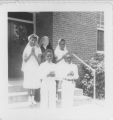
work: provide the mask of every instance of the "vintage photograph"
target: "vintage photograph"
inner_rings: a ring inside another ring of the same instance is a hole
[[[108,116],[109,111],[107,114],[107,109],[103,109],[107,102],[113,99],[109,99],[108,99],[110,94],[112,98],[111,92],[107,92],[111,89],[110,79],[111,81],[109,70],[111,71],[111,67],[108,62],[112,58],[107,55],[109,59],[106,59],[106,51],[110,52],[111,46],[108,47],[106,44],[107,39],[110,46],[110,32],[108,33],[110,26],[110,22],[106,22],[107,18],[106,16],[108,15],[109,21],[111,17],[107,14],[109,10],[104,10],[104,7],[99,6],[93,8],[89,7],[89,4],[80,9],[83,5],[79,5],[77,10],[77,4],[75,10],[71,8],[75,6],[70,4],[56,3],[54,7],[52,6],[53,4],[36,4],[29,9],[28,5],[32,5],[26,3],[21,5],[17,4],[17,9],[16,8],[13,3],[14,8],[10,6],[6,11],[2,13],[4,19],[0,20],[7,20],[2,26],[7,23],[7,33],[6,37],[7,41],[7,84],[7,95],[3,95],[8,98],[7,99],[8,106],[7,104],[8,115],[6,117],[4,113],[5,120],[16,120],[23,120],[27,119],[31,120],[64,120],[73,119],[71,120],[80,119],[78,120],[95,118],[96,119],[103,117],[105,120]],[[17,10],[19,7],[23,10]],[[108,82],[105,81],[107,77]],[[88,6],[90,9],[87,9]],[[106,64],[107,61],[108,67]]]
[[[9,104],[14,105],[12,104],[20,105],[24,103],[29,103],[34,106],[40,108],[42,103],[42,106],[47,108],[51,106],[58,107],[76,106],[92,102],[93,99],[97,99],[101,100],[105,99],[105,90],[104,57],[104,11],[96,12],[39,12],[34,13],[26,12],[8,12],[8,79],[8,90],[9,94],[8,99]]]

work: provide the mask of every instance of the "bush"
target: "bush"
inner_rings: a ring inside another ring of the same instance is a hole
[[[96,70],[96,98],[101,99],[105,97],[105,79],[104,64],[104,55],[99,53],[96,53],[91,59],[87,61],[87,65],[88,63],[92,68]],[[84,93],[84,95],[86,95],[92,97],[93,97],[93,95],[94,89],[93,91],[94,83],[94,76],[92,70],[91,70],[83,64],[81,64],[80,67],[81,71],[80,78],[80,82],[78,86],[76,87],[82,88]]]

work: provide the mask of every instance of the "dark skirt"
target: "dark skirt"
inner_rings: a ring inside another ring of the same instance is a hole
[[[40,88],[38,89],[36,89],[35,92],[34,100],[37,102],[40,102]]]

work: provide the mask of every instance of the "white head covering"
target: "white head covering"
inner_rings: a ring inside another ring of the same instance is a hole
[[[59,39],[58,42],[58,44],[55,50],[55,56],[59,59],[64,55],[67,53],[68,53],[68,51],[66,47],[66,44],[63,51],[62,49],[61,51],[59,44],[62,39]]]
[[[31,47],[29,43],[32,37],[36,37],[37,39],[36,46],[34,46],[36,54],[36,55],[41,54],[41,50],[38,44],[38,39],[39,37],[35,34],[30,34],[32,35],[28,36],[28,41],[29,41],[26,46],[23,52],[23,54],[22,59],[23,57],[23,60],[25,55],[29,55],[31,52],[32,47]],[[24,66],[24,59],[23,62],[22,66]],[[23,67],[22,68],[23,70]]]
[[[62,39],[61,38],[58,40],[58,44],[56,48],[57,49],[61,50],[59,44],[60,43]],[[65,43],[64,51],[67,51],[66,45]]]
[[[26,47],[29,46],[29,43],[32,37],[35,37],[37,39],[36,44],[37,47],[39,47],[39,46],[38,42],[39,38],[36,34],[32,34],[28,36],[28,43]]]
[[[39,38],[36,34],[32,34],[28,36],[28,41],[30,41],[32,37],[33,37],[37,38],[37,42]]]

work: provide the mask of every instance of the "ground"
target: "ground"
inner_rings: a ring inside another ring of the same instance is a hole
[[[5,119],[3,120],[108,120],[110,119],[112,114],[111,110],[106,108],[106,107],[102,105],[104,104],[98,104],[96,102],[92,102],[90,103],[89,103],[82,105],[75,106],[72,108],[63,109],[65,108],[59,108],[52,110],[54,109],[42,110],[38,108],[40,107],[34,107],[32,106],[15,109],[9,109],[7,110],[7,114],[4,114],[3,118]]]

